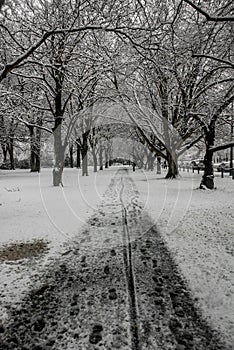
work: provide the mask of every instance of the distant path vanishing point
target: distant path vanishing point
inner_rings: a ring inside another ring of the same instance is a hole
[[[92,215],[83,231],[79,233],[73,243],[67,245],[63,254],[47,267],[40,281],[35,281],[35,286],[25,298],[19,308],[11,310],[11,316],[7,324],[0,327],[0,350],[46,350],[50,349],[63,350],[185,350],[227,350],[219,334],[210,329],[197,308],[189,290],[158,231],[143,206],[133,180],[125,168],[117,171],[97,211]]]

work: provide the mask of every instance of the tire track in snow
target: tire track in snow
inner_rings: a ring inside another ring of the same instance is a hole
[[[77,240],[70,246],[66,247],[66,252],[48,266],[37,287],[33,286],[31,291],[19,307],[12,309],[10,322],[1,328],[0,350],[78,350],[110,350],[114,349],[127,350],[231,350],[220,343],[220,337],[211,330],[196,308],[188,288],[159,233],[146,213],[142,211],[134,183],[126,170],[120,170],[113,179],[100,208],[89,220],[87,228],[77,235]]]
[[[128,291],[129,299],[129,306],[130,320],[131,324],[130,326],[131,330],[132,344],[132,350],[140,350],[139,336],[138,331],[138,322],[137,299],[135,286],[134,269],[132,258],[132,251],[130,235],[128,225],[128,221],[127,216],[128,218],[127,209],[124,204],[123,195],[125,186],[124,183],[124,176],[121,177],[121,182],[120,199],[122,207],[123,227],[123,258],[125,267],[125,271],[127,282]]]

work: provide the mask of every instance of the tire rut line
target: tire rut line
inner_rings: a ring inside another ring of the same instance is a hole
[[[122,175],[121,182],[120,199],[122,207],[123,229],[123,255],[124,265],[127,282],[129,300],[130,312],[130,329],[132,340],[131,338],[132,346],[132,350],[139,350],[141,349],[139,340],[138,327],[137,297],[136,294],[134,274],[134,270],[132,258],[132,248],[130,238],[130,234],[128,226],[127,214],[127,210],[124,204],[123,197],[124,187],[124,179]]]

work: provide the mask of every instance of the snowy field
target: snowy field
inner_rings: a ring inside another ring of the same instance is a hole
[[[153,172],[145,172],[138,170],[134,173],[130,167],[129,171],[138,189],[143,204],[164,238],[191,290],[197,303],[213,327],[222,331],[229,344],[234,344],[234,265],[233,261],[234,251],[233,225],[234,181],[226,174],[223,180],[218,174],[215,181],[217,189],[213,191],[206,191],[198,189],[201,175],[181,171],[181,177],[176,180],[164,180],[163,175],[157,175]],[[30,281],[32,276],[40,274],[46,264],[64,251],[63,244],[71,240],[84,227],[87,220],[101,201],[103,195],[118,167],[112,167],[96,174],[90,168],[90,177],[81,177],[81,171],[76,169],[65,169],[64,176],[64,188],[52,188],[52,169],[43,169],[40,175],[21,170],[0,172],[0,212],[1,224],[0,247],[15,241],[31,241],[35,239],[43,239],[49,242],[49,251],[41,257],[30,261],[5,261],[1,262],[0,277],[1,281],[0,290],[0,318],[7,318],[7,312],[9,305],[18,303],[31,285]]]

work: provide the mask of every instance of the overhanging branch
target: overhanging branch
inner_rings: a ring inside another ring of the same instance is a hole
[[[123,30],[129,29],[127,30],[138,30],[147,31],[152,30],[152,28],[128,27],[112,27],[96,25],[88,25],[86,26],[77,28],[73,28],[55,29],[47,32],[42,35],[41,38],[28,48],[25,52],[20,55],[14,60],[6,64],[0,73],[0,82],[6,78],[7,74],[11,72],[12,70],[16,68],[25,60],[37,50],[47,39],[53,35],[69,33],[72,34],[80,32],[99,30],[100,31],[110,32],[125,36],[131,41],[132,41],[131,37]],[[136,45],[140,46],[139,44],[133,43]]]
[[[203,137],[203,135],[201,135],[198,137],[190,143],[186,145],[185,146],[178,154],[178,157],[182,155],[183,153],[191,148],[199,142]]]
[[[220,145],[210,148],[210,150],[214,152],[226,149],[232,147],[234,147],[234,141]]]
[[[222,63],[229,65],[232,68],[234,68],[234,63],[233,63],[229,61],[225,60],[215,57],[209,55],[201,54],[193,54],[192,57],[206,58]]]
[[[26,126],[30,128],[30,127],[34,127],[48,132],[52,134],[52,130],[48,128],[44,127],[41,125],[39,125],[35,123],[31,123],[17,116],[16,119],[20,122],[21,122],[26,125]]]
[[[222,22],[234,22],[234,17],[232,16],[227,16],[223,17],[219,16],[218,17],[212,16],[205,11],[200,7],[193,3],[192,1],[188,0],[184,0],[184,2],[185,2],[195,9],[196,11],[200,13],[204,16],[206,17],[207,21]]]

